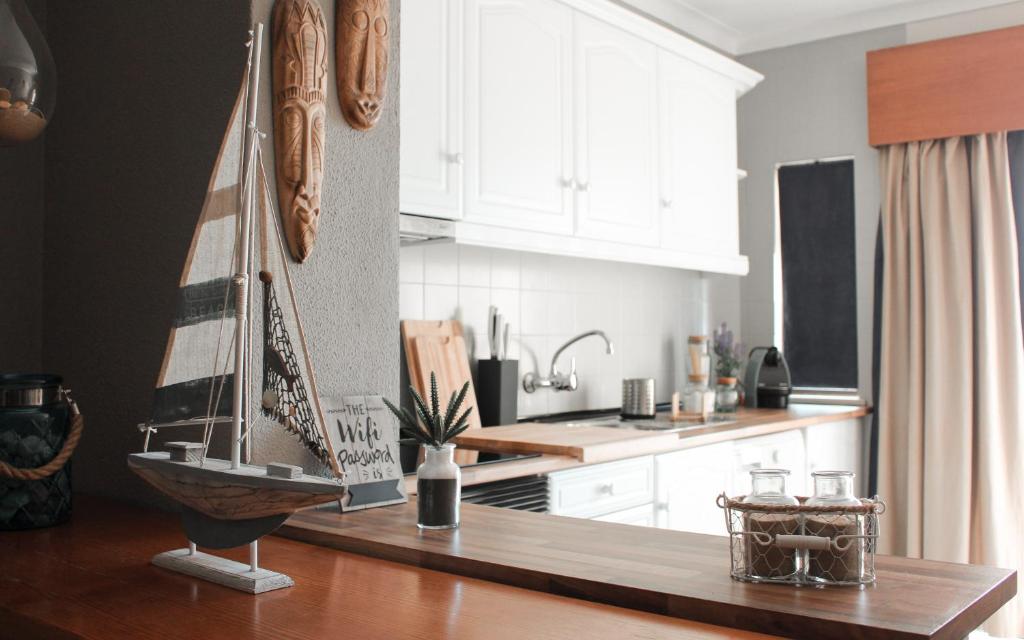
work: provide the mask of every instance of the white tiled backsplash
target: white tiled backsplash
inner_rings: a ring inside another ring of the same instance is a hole
[[[473,373],[477,360],[490,357],[486,328],[489,306],[494,304],[511,324],[510,358],[519,360],[519,377],[532,370],[547,376],[553,352],[571,337],[589,329],[602,329],[615,344],[615,355],[606,355],[603,340],[591,336],[567,349],[560,358],[560,368],[567,371],[571,355],[576,357],[580,388],[574,392],[554,392],[545,388],[529,395],[519,388],[518,413],[520,417],[585,409],[612,408],[621,405],[621,379],[635,377],[655,377],[658,401],[668,401],[673,391],[685,385],[686,375],[683,353],[688,335],[709,330],[708,323],[727,320],[732,325],[739,315],[737,278],[706,275],[692,271],[447,244],[402,247],[400,270],[400,318],[405,319],[457,319],[463,322]]]

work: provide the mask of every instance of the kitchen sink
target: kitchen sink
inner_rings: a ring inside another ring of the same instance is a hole
[[[734,423],[736,419],[712,415],[707,421],[694,420],[672,421],[666,418],[645,420],[641,419],[623,419],[618,416],[580,420],[558,423],[568,427],[600,427],[665,432],[679,432],[712,426],[723,426]]]

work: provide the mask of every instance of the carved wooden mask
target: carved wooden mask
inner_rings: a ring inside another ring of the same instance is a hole
[[[386,91],[389,49],[389,0],[337,0],[336,11],[336,69],[339,100],[342,112],[349,125],[358,130],[367,130],[375,125],[380,116]]]
[[[327,89],[327,35],[324,14],[316,0],[276,0],[273,18],[273,101],[277,192],[285,234],[292,256],[301,263],[310,255],[315,242],[320,216],[320,200],[324,161],[326,114],[325,98]]]

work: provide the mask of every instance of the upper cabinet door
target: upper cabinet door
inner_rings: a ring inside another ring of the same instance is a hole
[[[462,119],[462,0],[402,0],[401,12],[404,25],[409,25],[401,33],[400,100],[400,208],[402,212],[456,219],[462,217],[462,179],[463,151],[461,147]]]
[[[572,233],[572,185],[571,72],[572,10],[552,0],[466,0],[466,151],[466,183],[465,216],[468,221],[560,234]]]
[[[606,23],[582,14],[577,14],[575,46],[576,126],[577,234],[582,237],[637,244],[652,245],[657,243],[658,229],[657,59],[655,46]]]
[[[683,251],[728,256],[738,256],[738,208],[736,114],[736,86],[732,80],[695,63],[664,51],[659,51],[661,154],[662,247]]]

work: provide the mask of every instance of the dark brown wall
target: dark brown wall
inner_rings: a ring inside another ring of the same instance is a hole
[[[45,282],[43,364],[47,370],[63,374],[86,418],[86,432],[74,460],[75,490],[127,496],[149,496],[125,466],[126,453],[141,448],[141,438],[134,426],[148,416],[153,386],[164,348],[174,301],[174,293],[222,135],[242,78],[250,10],[249,0],[145,0],[49,0],[49,39],[58,70],[59,90],[57,113],[46,135]]]
[[[45,140],[41,138],[24,145],[0,148],[0,270],[0,371],[32,371],[41,368],[44,205],[43,189]],[[45,0],[29,0],[27,4],[40,27],[45,30]]]

